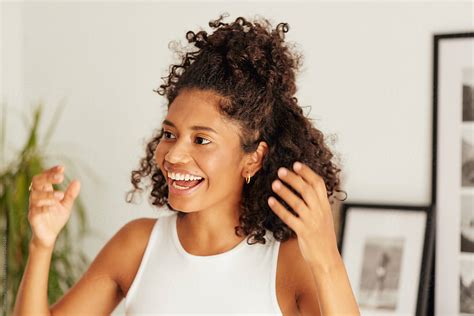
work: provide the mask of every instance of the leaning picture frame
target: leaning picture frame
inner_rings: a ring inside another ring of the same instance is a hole
[[[474,32],[435,34],[433,38],[433,155],[432,175],[433,173],[432,202],[436,216],[435,285],[435,315],[474,315],[474,56]]]
[[[426,314],[432,255],[433,236],[432,211],[431,206],[414,206],[345,203],[341,204],[341,235],[339,239],[339,249],[345,265],[360,310],[363,315],[422,315]]]

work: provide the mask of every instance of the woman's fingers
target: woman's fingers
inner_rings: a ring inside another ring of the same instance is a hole
[[[57,184],[62,182],[64,177],[63,173],[64,171],[64,167],[60,165],[44,171],[41,174],[33,176],[32,181],[32,185],[31,183],[32,190],[45,191],[54,191],[52,184]]]
[[[80,183],[78,180],[74,180],[69,183],[69,184],[64,194],[64,197],[61,202],[64,207],[68,209],[72,208],[74,201],[78,195],[80,191],[80,187],[81,187]]]
[[[80,191],[80,183],[77,179],[70,182],[65,192],[58,191],[54,191],[52,184],[61,183],[64,177],[64,166],[59,165],[44,171],[40,174],[33,177],[32,184],[32,189],[30,193],[30,207],[37,209],[46,210],[48,206],[52,206],[59,202],[67,209],[71,209],[74,202]]]
[[[41,173],[32,177],[31,190],[29,197],[29,208],[37,212],[45,211],[49,209],[55,205],[64,198],[64,193],[60,191],[55,191],[52,185],[58,183],[62,183],[64,176],[63,174],[64,170],[64,166],[58,165],[46,170]]]
[[[42,191],[32,191],[30,195],[30,205],[34,207],[48,206],[53,205],[58,202],[61,201],[64,197],[64,193],[61,191],[52,191],[48,192]]]

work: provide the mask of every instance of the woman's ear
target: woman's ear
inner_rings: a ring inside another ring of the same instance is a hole
[[[262,141],[261,140],[256,150],[252,153],[248,154],[243,171],[243,177],[252,176],[262,167],[263,160],[265,156],[268,152],[268,146],[266,142]]]

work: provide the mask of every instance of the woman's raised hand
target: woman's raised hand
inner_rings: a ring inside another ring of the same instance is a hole
[[[31,242],[38,246],[53,248],[59,233],[69,219],[74,201],[78,195],[80,190],[80,182],[76,180],[71,181],[65,192],[54,190],[53,184],[57,184],[62,182],[64,177],[64,167],[59,165],[45,171],[33,177],[30,189],[28,218],[32,231],[32,237]]]

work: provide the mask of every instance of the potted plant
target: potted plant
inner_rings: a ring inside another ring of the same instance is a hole
[[[10,162],[5,162],[6,138],[6,107],[2,105],[2,123],[0,129],[0,232],[1,239],[0,262],[1,271],[0,304],[2,315],[11,315],[16,296],[28,256],[28,246],[31,236],[31,231],[28,220],[29,188],[33,176],[49,168],[48,160],[55,157],[48,156],[46,148],[60,115],[62,107],[55,111],[52,123],[48,127],[46,135],[42,142],[38,142],[38,133],[40,126],[43,106],[40,102],[33,110],[31,121],[27,125],[27,138],[23,148],[13,154]],[[71,214],[77,218],[77,233],[73,235],[71,228],[71,220],[66,224],[58,237],[52,256],[48,282],[48,297],[50,305],[57,301],[78,279],[83,273],[89,264],[89,260],[83,252],[77,248],[77,240],[81,240],[89,231],[85,207],[79,196],[75,202],[75,209]],[[63,182],[58,185],[53,185],[54,189],[65,191],[67,184]],[[73,168],[66,167],[65,179],[67,183],[71,180],[70,172]],[[64,156],[60,160],[65,161]]]

